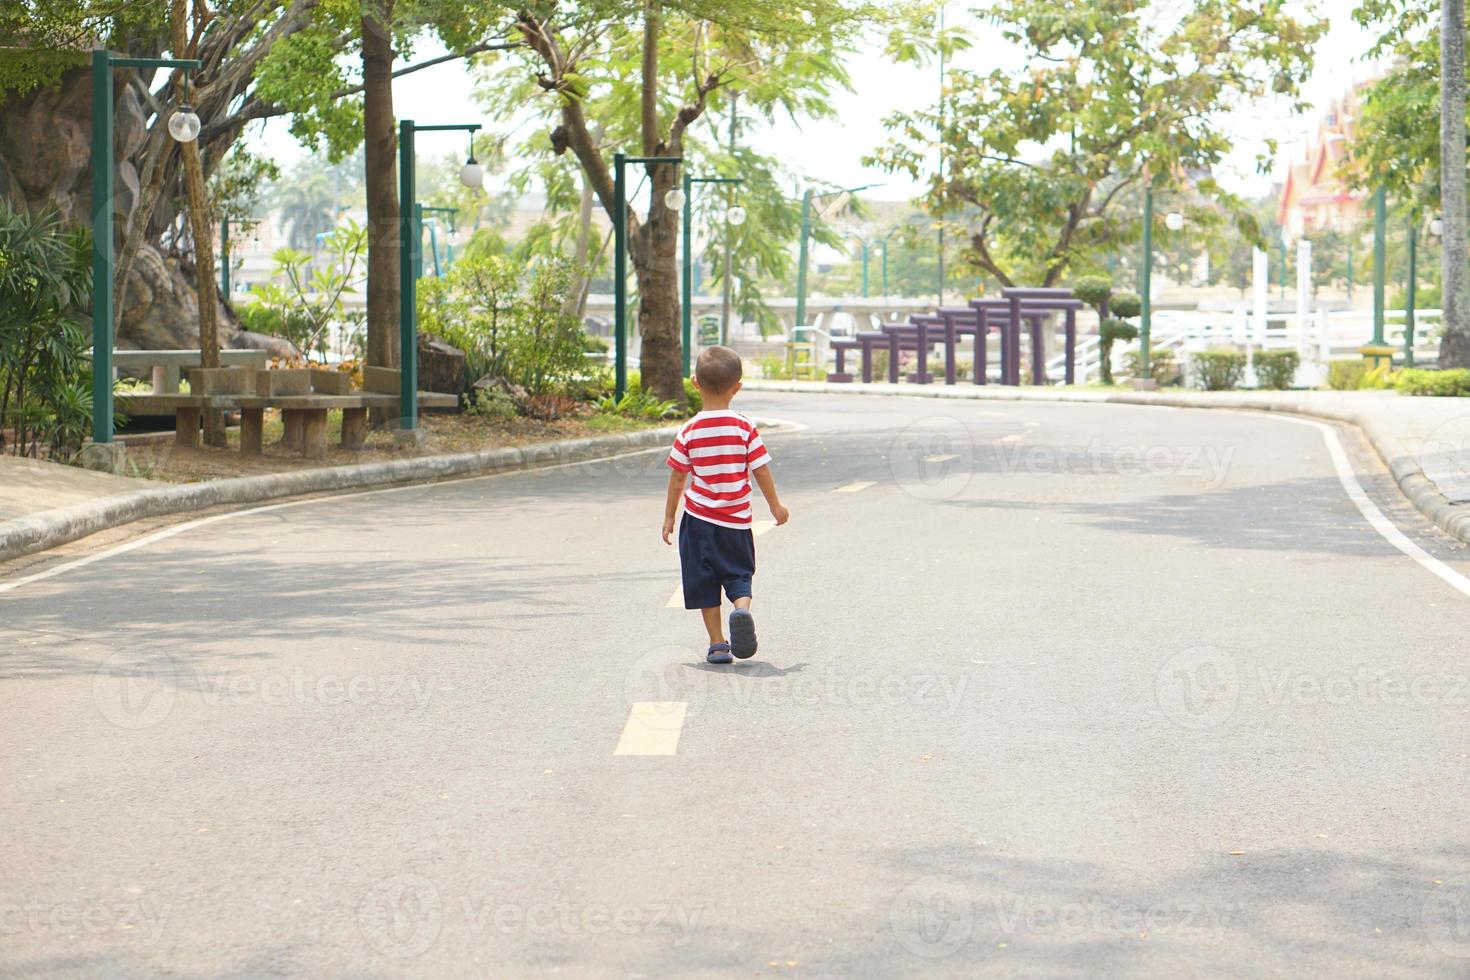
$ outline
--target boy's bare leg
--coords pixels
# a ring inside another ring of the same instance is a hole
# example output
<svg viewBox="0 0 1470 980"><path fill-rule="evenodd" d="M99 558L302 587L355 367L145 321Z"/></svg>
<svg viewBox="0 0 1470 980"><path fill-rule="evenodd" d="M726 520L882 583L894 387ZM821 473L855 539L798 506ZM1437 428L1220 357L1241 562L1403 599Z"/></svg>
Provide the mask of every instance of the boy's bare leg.
<svg viewBox="0 0 1470 980"><path fill-rule="evenodd" d="M734 600L734 605L736 608L749 610L751 604L751 597L741 597Z"/></svg>
<svg viewBox="0 0 1470 980"><path fill-rule="evenodd" d="M725 642L720 606L710 608L701 608L700 612L712 645Z"/></svg>

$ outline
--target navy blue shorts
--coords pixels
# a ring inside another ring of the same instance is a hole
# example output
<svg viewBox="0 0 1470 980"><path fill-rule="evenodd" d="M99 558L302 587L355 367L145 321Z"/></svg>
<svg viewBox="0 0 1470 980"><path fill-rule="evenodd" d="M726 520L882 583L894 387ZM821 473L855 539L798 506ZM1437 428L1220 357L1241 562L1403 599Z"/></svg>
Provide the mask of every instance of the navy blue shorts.
<svg viewBox="0 0 1470 980"><path fill-rule="evenodd" d="M755 570L755 548L751 528L728 528L686 514L682 518L678 536L684 597L686 609L714 608L721 605L721 589L731 600L752 595L751 580Z"/></svg>

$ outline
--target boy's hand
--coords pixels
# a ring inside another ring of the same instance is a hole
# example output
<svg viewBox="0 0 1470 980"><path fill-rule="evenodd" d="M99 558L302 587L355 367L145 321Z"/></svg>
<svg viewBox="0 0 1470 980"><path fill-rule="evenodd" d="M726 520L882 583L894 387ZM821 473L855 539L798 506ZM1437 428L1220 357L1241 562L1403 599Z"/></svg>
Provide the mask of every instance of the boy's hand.
<svg viewBox="0 0 1470 980"><path fill-rule="evenodd" d="M784 525L789 519L789 509L780 503L771 504L770 511L777 526Z"/></svg>
<svg viewBox="0 0 1470 980"><path fill-rule="evenodd" d="M671 545L675 524L675 517L669 516L664 519L662 530L662 536L663 540L666 545Z"/></svg>

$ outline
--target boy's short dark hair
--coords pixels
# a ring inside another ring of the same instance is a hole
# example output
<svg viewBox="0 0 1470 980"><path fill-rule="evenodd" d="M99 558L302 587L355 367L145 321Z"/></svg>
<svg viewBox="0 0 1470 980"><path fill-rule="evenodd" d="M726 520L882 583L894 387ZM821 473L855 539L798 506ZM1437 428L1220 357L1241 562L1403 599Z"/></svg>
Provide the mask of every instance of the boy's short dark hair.
<svg viewBox="0 0 1470 980"><path fill-rule="evenodd" d="M712 346L701 352L696 363L695 376L700 388L713 394L723 394L741 380L743 375L743 366L739 355L730 348L722 346Z"/></svg>

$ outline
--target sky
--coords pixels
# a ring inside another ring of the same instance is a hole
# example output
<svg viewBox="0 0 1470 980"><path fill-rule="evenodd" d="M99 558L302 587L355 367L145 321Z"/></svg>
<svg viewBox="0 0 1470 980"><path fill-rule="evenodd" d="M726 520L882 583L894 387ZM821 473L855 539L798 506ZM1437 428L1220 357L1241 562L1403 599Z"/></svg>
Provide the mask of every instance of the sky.
<svg viewBox="0 0 1470 980"><path fill-rule="evenodd" d="M787 158L793 171L842 186L882 183L861 195L867 199L901 201L917 196L917 185L862 165L862 158L887 140L882 120L894 111L931 105L938 93L938 68L890 64L876 42L867 46L849 64L854 89L835 98L834 120L789 122L749 129L743 136L762 150ZM1284 176L1286 163L1303 155L1308 134L1315 132L1317 114L1357 82L1375 75L1374 66L1364 59L1375 35L1356 26L1350 15L1357 0L1319 0L1310 6L1330 21L1330 31L1317 48L1315 72L1304 88L1305 99L1316 108L1305 115L1294 115L1283 100L1260 104L1222 120L1236 147L1218 174L1227 188L1251 196L1265 195ZM473 121L482 117L472 98L470 77L462 62L452 62L397 79L394 94L397 115L423 124ZM1006 62L1005 42L986 33L988 28L968 21L982 42L955 58L955 65L982 71ZM304 154L281 120L271 120L250 141L285 165ZM458 151L459 135L420 136L419 153L435 155ZM1267 134L1274 134L1281 146L1271 174L1257 174L1255 161ZM413 55L418 61L443 52L423 43ZM1307 0L1290 0L1298 10L1308 6ZM1011 53L1012 65L1020 55Z"/></svg>

